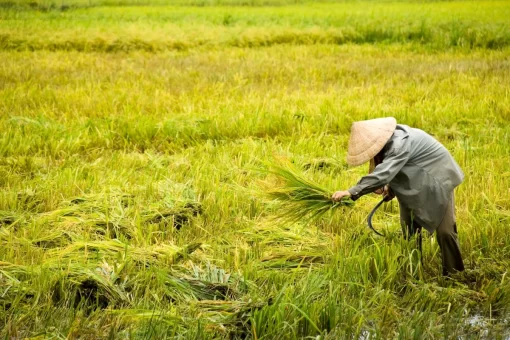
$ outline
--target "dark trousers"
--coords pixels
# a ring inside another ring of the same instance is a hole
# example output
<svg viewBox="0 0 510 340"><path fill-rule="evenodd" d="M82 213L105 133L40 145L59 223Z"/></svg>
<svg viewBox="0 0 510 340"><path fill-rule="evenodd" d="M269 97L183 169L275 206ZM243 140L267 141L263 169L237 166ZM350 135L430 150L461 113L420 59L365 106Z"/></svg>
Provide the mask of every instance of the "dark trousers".
<svg viewBox="0 0 510 340"><path fill-rule="evenodd" d="M444 217L440 224L436 230L436 238L441 251L443 271L443 275L453 274L457 271L463 271L464 267L457 236L457 230L455 214L454 197L453 197L448 206ZM413 215L413 212L405 207L400 203L400 219L403 232L408 237L414 235L417 231L421 232L422 227L416 220Z"/></svg>

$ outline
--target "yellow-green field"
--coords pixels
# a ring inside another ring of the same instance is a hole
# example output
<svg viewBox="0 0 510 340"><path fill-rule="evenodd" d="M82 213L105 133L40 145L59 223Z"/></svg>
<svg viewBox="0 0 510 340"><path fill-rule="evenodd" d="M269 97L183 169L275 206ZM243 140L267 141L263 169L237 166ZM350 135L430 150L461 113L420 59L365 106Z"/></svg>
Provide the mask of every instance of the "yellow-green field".
<svg viewBox="0 0 510 340"><path fill-rule="evenodd" d="M182 0L175 3L83 0L30 2L19 0L0 4L0 336L7 338L62 339L66 338L309 339L504 339L510 337L510 154L510 1L420 2L309 2L277 0ZM347 167L345 158L350 126L353 121L392 115L401 123L426 130L444 144L451 152L467 176L456 192L459 238L467 272L442 278L439 248L433 236L425 237L422 264L414 242L401 239L397 202L387 203L375 217L376 225L387 237L377 237L366 225L366 217L379 198L372 194L313 223L282 224L277 220L278 206L263 195L267 188L282 185L276 177L261 170L270 162L292 164L305 176L333 191L350 188L368 169Z"/></svg>

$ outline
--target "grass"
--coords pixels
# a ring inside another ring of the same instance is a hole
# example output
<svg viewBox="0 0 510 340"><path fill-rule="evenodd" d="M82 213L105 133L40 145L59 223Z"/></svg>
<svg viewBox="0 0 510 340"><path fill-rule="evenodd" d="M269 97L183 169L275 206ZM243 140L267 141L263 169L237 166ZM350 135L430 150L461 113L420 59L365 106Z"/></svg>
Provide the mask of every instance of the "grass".
<svg viewBox="0 0 510 340"><path fill-rule="evenodd" d="M4 23L0 29L0 50L31 51L36 50L102 52L146 51L150 52L233 47L249 48L279 45L354 44L411 44L415 48L437 50L452 48L471 49L475 48L500 49L510 45L508 19L510 12L507 1L468 1L418 3L394 2L388 3L370 2L310 3L277 7L259 7L215 6L206 8L183 6L137 6L74 8L64 11L55 8L49 11L8 9L3 10L0 17Z"/></svg>
<svg viewBox="0 0 510 340"><path fill-rule="evenodd" d="M510 221L509 176L510 67L508 60L508 1L426 3L402 2L303 3L266 7L160 5L122 6L96 2L61 8L34 8L18 3L0 8L0 307L0 336L17 338L247 338L260 339L327 338L508 338L510 237L506 227ZM293 174L302 175L321 192L349 189L368 169L347 167L344 157L352 121L392 115L400 122L428 131L451 151L467 177L455 193L460 244L468 272L451 278L442 278L439 249L434 238L424 237L422 265L414 243L401 239L397 202L386 203L377 214L376 228L384 231L386 238L375 237L366 226L366 217L380 197L362 197L353 208L341 208L310 222L280 223L278 205L262 196L264 182L281 189L284 182L258 169L262 162L283 158L293 163ZM341 32L346 40L334 40Z"/></svg>

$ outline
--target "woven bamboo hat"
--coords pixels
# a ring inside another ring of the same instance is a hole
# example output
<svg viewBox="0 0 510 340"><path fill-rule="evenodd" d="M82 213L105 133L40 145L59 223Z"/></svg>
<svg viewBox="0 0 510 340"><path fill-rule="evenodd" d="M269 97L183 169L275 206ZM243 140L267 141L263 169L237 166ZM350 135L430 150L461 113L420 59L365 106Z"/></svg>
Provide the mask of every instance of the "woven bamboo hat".
<svg viewBox="0 0 510 340"><path fill-rule="evenodd" d="M391 137L395 130L396 126L396 119L392 117L387 117L385 118L381 118L369 120L354 122L351 127L351 133L348 148L347 163L352 166L360 165L370 160L380 152Z"/></svg>

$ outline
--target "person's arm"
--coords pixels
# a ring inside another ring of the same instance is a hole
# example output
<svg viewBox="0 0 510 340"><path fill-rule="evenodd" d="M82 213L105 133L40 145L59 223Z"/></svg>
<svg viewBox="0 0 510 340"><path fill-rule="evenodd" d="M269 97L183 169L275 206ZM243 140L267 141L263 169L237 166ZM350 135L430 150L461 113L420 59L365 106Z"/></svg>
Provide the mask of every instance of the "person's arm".
<svg viewBox="0 0 510 340"><path fill-rule="evenodd" d="M355 200L364 195L372 192L388 184L397 174L407 162L409 158L409 153L407 148L400 148L398 149L393 149L389 150L389 154L385 156L383 162L377 166L372 173L361 178L357 185L349 189L348 191L351 195L351 199Z"/></svg>
<svg viewBox="0 0 510 340"><path fill-rule="evenodd" d="M352 200L356 200L363 195L370 193L388 184L397 174L407 162L409 159L409 151L405 142L403 145L399 145L399 148L390 148L385 155L382 163L376 166L372 173L361 178L357 185L345 191L338 191L332 196L333 200L339 200L345 197L351 197Z"/></svg>

